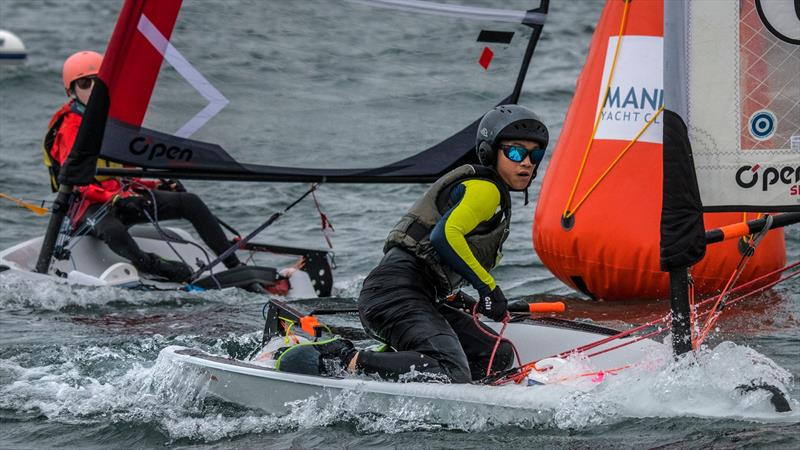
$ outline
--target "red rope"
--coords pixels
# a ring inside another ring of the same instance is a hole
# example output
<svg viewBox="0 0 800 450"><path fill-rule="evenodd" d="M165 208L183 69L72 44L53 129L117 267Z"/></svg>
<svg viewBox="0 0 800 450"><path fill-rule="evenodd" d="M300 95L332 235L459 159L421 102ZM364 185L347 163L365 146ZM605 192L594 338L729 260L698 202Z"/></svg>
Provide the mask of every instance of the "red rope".
<svg viewBox="0 0 800 450"><path fill-rule="evenodd" d="M741 259L736 269L727 282L721 293L717 297L716 301L711 309L711 313L708 315L704 325L702 328L696 341L693 345L701 345L721 314L728 296L731 294L730 289L736 282L754 253L754 248L751 243L746 254Z"/></svg>
<svg viewBox="0 0 800 450"><path fill-rule="evenodd" d="M649 327L662 323L667 325L664 327L609 348L598 351L586 356L593 357L640 341L665 332L671 330L671 312L663 317L635 327L608 337L550 356L562 358L573 353L581 353L618 339L625 337ZM512 382L520 383L536 365L537 360L519 366L517 373L509 375L494 382L493 385L500 385ZM764 291L780 283L796 276L800 275L800 269L758 288L731 299L727 304L733 304L753 295ZM800 266L799 261L768 273L730 290L732 294L764 279ZM709 304L722 296L724 292L719 295L705 300L696 304L696 308Z"/></svg>
<svg viewBox="0 0 800 450"><path fill-rule="evenodd" d="M670 328L666 328L662 329L660 328L652 332L639 336L638 336L629 341L624 342L615 346L604 349L588 355L586 356L589 358L623 347L662 333Z"/></svg>
<svg viewBox="0 0 800 450"><path fill-rule="evenodd" d="M503 340L503 336L511 316L507 312L503 320L501 329L498 335L492 334L483 329L479 321L477 309L478 305L476 301L472 311L472 318L475 325L478 330L485 335L495 340L495 343L488 363L486 375L487 377L491 375L491 370L495 356L500 344ZM513 342L508 341L514 352L517 362L522 363L517 349Z"/></svg>
<svg viewBox="0 0 800 450"><path fill-rule="evenodd" d="M744 299L765 291L780 283L790 279L796 276L800 275L800 270L797 270L789 274L752 291L748 292L730 300L728 304L732 305L737 303ZM786 270L800 265L800 262L788 266L782 270ZM708 299L701 304L706 304L718 297L712 297L714 298ZM708 312L709 313L713 312L713 309Z"/></svg>
<svg viewBox="0 0 800 450"><path fill-rule="evenodd" d="M332 224L328 218L326 214L324 214L318 201L315 195L315 191L312 191L311 194L313 202L319 214L321 222L321 230L324 238L329 247L329 248L333 249L333 245L330 236L335 230Z"/></svg>
<svg viewBox="0 0 800 450"><path fill-rule="evenodd" d="M800 266L800 261L798 261L779 269L775 270L740 285L732 289L731 293L737 292L749 286L765 279L794 268ZM700 302L696 305L698 308L715 301L719 296L719 295L709 298ZM766 289L760 288L754 290L732 300L733 302L757 292L761 292ZM792 277L793 275L780 279L767 285L770 287L775 285Z"/></svg>

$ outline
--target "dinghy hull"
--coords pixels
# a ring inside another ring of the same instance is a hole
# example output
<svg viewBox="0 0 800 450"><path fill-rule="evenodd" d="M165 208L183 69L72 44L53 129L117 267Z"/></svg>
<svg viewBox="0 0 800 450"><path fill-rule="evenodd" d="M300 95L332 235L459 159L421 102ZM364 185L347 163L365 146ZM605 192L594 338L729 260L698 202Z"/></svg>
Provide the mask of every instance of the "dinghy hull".
<svg viewBox="0 0 800 450"><path fill-rule="evenodd" d="M161 351L161 358L180 365L197 376L209 395L233 403L278 414L288 413L294 401L316 401L318 407L332 401L341 401L340 395L351 393L355 395L368 397L374 408L374 402L395 401L399 399L422 401L428 406L436 408L437 415L444 414L453 407L479 407L483 410L492 406L520 409L536 409L537 405L526 392L535 390L536 386L511 385L497 386L428 383L416 382L399 383L360 378L334 378L281 372L274 369L270 361L262 362L241 361L209 354L200 350L181 347L168 347ZM546 358L574 347L596 341L616 331L570 321L544 321L530 320L509 325L504 335L516 343L524 362ZM655 355L670 355L669 351L663 344L650 340L643 340L584 361L586 368L597 373L638 363ZM623 339L598 347L594 352L620 344ZM593 383L587 378L580 384L585 388Z"/></svg>

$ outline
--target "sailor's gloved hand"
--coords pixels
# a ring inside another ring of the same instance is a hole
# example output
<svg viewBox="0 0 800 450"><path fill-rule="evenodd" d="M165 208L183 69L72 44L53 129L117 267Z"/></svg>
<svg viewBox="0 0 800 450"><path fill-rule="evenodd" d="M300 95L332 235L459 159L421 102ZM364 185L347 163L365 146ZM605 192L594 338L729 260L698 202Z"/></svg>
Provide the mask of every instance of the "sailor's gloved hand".
<svg viewBox="0 0 800 450"><path fill-rule="evenodd" d="M118 197L114 199L112 204L116 215L124 220L140 220L145 217L143 213L144 210L149 208L151 204L150 200L145 197L137 195L122 198Z"/></svg>
<svg viewBox="0 0 800 450"><path fill-rule="evenodd" d="M165 180L161 180L160 184L157 187L158 190L161 190L173 192L187 192L184 186L180 180L172 179L167 179Z"/></svg>
<svg viewBox="0 0 800 450"><path fill-rule="evenodd" d="M507 308L508 302L499 286L496 286L495 289L487 293L481 293L478 302L478 312L495 321L499 322L506 318L507 312Z"/></svg>

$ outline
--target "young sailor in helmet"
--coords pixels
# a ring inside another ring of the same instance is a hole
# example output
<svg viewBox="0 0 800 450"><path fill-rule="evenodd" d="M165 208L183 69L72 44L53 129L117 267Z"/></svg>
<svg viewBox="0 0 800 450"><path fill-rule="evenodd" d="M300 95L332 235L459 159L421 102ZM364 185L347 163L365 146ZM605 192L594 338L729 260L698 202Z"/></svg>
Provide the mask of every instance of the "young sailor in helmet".
<svg viewBox="0 0 800 450"><path fill-rule="evenodd" d="M318 345L308 345L300 351L287 350L281 357L281 370L310 372L308 368L318 367L324 372L328 360L340 360L352 371L392 378L414 371L457 383L465 383L484 377L496 342L496 333L482 323L480 331L471 315L437 302L467 282L479 292L478 311L497 322L506 318L507 299L490 273L500 259L502 245L508 235L511 215L510 191L526 191L536 173L549 139L548 130L536 114L524 107L516 105L501 105L488 112L477 127L476 150L480 165L464 165L445 175L435 182L399 221L386 240L383 259L365 280L358 301L361 322L369 334L393 348L395 352L356 351L348 341L339 339ZM492 370L507 369L513 364L513 347L505 340L498 347L494 357Z"/></svg>
<svg viewBox="0 0 800 450"><path fill-rule="evenodd" d="M201 199L193 194L186 192L178 182L165 183L139 179L107 177L96 177L93 183L78 189L80 196L79 205L72 219L73 225L78 225L85 219L90 218L106 203L112 204L109 212L92 225L90 233L101 239L117 254L129 260L140 271L157 275L176 282L186 281L192 274L191 269L182 262L167 260L141 250L127 230L131 225L149 221L145 213L162 220L183 218L190 221L208 246L218 255L230 246L218 222ZM62 73L64 88L69 99L52 118L43 144L44 162L50 171L52 188L56 192L59 167L64 164L73 146L103 58L100 54L90 51L81 51L70 56L64 63ZM235 254L223 261L229 268L241 264ZM99 159L98 166L110 164Z"/></svg>

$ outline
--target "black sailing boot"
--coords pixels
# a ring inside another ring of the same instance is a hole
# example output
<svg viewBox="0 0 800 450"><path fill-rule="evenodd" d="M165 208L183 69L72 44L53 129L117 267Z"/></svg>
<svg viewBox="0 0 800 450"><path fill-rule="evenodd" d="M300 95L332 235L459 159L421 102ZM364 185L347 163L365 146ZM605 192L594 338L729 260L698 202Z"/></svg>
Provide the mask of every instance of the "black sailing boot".
<svg viewBox="0 0 800 450"><path fill-rule="evenodd" d="M181 283L188 281L193 273L189 266L182 262L165 259L153 253L147 253L148 260L146 267L140 268L145 272L160 276L170 281Z"/></svg>

